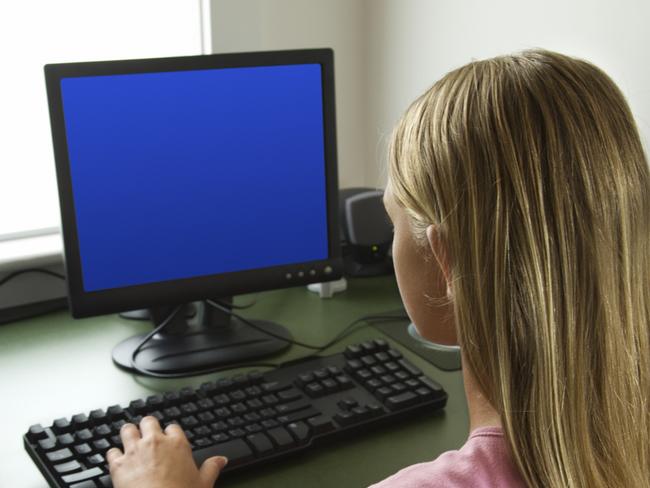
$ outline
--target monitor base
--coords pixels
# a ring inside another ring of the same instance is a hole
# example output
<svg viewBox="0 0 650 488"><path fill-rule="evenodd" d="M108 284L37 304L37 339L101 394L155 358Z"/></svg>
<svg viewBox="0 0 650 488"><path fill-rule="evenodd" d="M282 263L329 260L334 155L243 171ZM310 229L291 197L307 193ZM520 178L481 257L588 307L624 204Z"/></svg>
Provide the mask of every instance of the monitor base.
<svg viewBox="0 0 650 488"><path fill-rule="evenodd" d="M246 319L262 330L256 329L233 316L228 316L226 322L220 313L219 322L215 324L213 315L209 321L191 325L187 324L184 317L179 317L178 323L170 325L171 332L156 334L140 349L135 357L137 368L132 363L134 351L148 334L142 334L128 338L115 346L112 353L113 362L121 368L146 375L147 371L156 374L198 374L203 371L250 361L254 359L278 353L290 347L291 334L284 326L268 321ZM261 331L268 332L285 340L270 335Z"/></svg>

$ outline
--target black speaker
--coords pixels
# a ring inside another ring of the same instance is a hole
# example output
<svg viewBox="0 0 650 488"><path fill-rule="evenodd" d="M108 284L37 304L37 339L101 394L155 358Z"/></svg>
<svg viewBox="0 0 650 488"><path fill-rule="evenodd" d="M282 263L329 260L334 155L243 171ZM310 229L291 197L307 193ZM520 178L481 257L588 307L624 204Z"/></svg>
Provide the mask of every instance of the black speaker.
<svg viewBox="0 0 650 488"><path fill-rule="evenodd" d="M342 249L344 264L344 275L350 277L376 276L394 273L391 253L393 234L393 227L386 213L382 200L384 191L380 189L356 187L339 190L339 194Z"/></svg>

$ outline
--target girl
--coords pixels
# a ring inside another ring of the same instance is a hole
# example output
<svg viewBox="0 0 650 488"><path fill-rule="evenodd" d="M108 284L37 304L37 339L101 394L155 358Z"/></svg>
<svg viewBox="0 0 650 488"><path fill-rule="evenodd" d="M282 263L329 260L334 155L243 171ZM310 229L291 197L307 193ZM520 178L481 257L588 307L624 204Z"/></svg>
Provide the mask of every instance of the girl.
<svg viewBox="0 0 650 488"><path fill-rule="evenodd" d="M625 488L650 486L650 278L650 175L635 123L622 94L608 76L589 63L552 52L537 50L470 63L446 75L411 105L396 128L391 145L386 205L395 227L393 254L398 284L407 311L423 336L435 342L460 343L471 430L467 444L430 462L408 467L374 487L554 487ZM133 424L123 427L125 454L113 449L107 454L115 488L212 486L225 460L213 457L197 472L181 430L172 426L165 435L150 416L141 422L142 435ZM443 320L448 306L454 320Z"/></svg>

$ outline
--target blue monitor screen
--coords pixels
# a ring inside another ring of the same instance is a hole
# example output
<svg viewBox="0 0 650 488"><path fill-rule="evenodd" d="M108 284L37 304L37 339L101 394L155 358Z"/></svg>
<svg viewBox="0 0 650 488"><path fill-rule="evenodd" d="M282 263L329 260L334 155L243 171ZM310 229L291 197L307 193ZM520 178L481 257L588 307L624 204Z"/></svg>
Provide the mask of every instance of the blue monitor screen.
<svg viewBox="0 0 650 488"><path fill-rule="evenodd" d="M328 259L328 249L322 86L320 64L306 64L62 78L61 87L84 290L92 291Z"/></svg>

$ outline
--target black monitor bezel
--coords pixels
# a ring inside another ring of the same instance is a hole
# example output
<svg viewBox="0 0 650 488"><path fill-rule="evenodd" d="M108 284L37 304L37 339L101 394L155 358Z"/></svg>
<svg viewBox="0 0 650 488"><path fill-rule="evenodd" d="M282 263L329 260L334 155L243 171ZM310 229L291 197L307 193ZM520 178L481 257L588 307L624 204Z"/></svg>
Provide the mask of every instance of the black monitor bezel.
<svg viewBox="0 0 650 488"><path fill-rule="evenodd" d="M219 54L163 58L55 64L49 64L44 67L58 186L64 247L64 254L70 310L74 317L87 317L135 309L173 305L204 299L303 285L340 278L343 272L338 217L338 184L333 50L315 49ZM328 221L328 258L324 260L236 272L218 274L89 292L83 289L82 273L61 92L61 78L72 77L228 68L254 66L266 66L316 63L322 65L323 114L326 190Z"/></svg>

